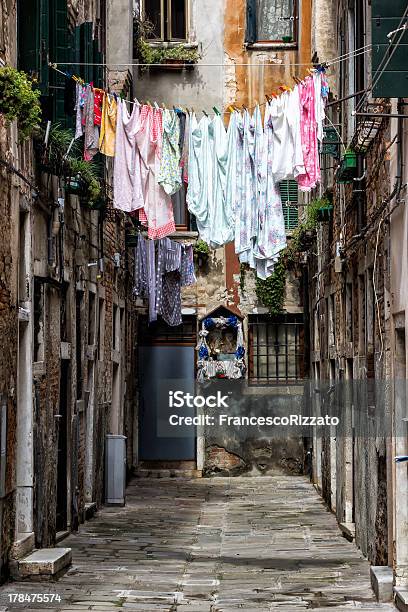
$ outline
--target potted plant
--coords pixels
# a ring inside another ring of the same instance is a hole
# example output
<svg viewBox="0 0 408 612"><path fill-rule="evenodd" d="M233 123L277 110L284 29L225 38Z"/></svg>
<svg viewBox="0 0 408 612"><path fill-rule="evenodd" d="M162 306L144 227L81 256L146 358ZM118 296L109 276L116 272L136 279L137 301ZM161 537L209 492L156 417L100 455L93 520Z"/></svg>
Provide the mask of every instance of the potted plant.
<svg viewBox="0 0 408 612"><path fill-rule="evenodd" d="M41 113L41 108L39 100L40 95L40 91L33 89L33 85L25 73L9 66L4 66L0 68L0 114L1 112L9 123L17 119L19 130L19 135L22 141L29 137L40 127Z"/></svg>
<svg viewBox="0 0 408 612"><path fill-rule="evenodd" d="M207 263L209 257L210 251L209 245L203 240L199 239L195 244L193 248L194 256L199 266L201 266Z"/></svg>
<svg viewBox="0 0 408 612"><path fill-rule="evenodd" d="M340 183L345 183L352 182L352 180L357 174L357 156L355 151L349 148L345 152L340 166L338 170L337 177L337 181Z"/></svg>
<svg viewBox="0 0 408 612"><path fill-rule="evenodd" d="M283 43L292 43L293 41L293 37L291 36L283 36L282 39Z"/></svg>

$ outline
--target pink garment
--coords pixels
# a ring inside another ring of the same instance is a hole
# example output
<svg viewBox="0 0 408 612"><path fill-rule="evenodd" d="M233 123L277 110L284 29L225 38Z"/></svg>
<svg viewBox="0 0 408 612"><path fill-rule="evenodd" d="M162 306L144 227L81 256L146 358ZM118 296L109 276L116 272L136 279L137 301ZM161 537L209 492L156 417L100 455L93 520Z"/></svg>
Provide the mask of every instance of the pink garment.
<svg viewBox="0 0 408 612"><path fill-rule="evenodd" d="M136 135L136 142L140 151L141 159L141 175L144 199L144 205L143 210L139 211L139 218L141 222L148 225L148 239L157 239L165 237L176 231L172 202L170 197L158 183L156 178L159 174L162 145L162 109L154 109L149 106L145 105L140 108L140 128Z"/></svg>
<svg viewBox="0 0 408 612"><path fill-rule="evenodd" d="M300 124L301 130L301 139L305 170L305 173L298 176L297 180L299 188L303 191L309 191L316 186L320 179L320 168L318 144L317 133L317 124L315 112L315 86L313 77L307 76L299 87L301 120Z"/></svg>
<svg viewBox="0 0 408 612"><path fill-rule="evenodd" d="M129 213L140 209L144 206L141 172L141 164L140 153L136 144L136 134L140 126L139 120L140 114L140 109L139 105L134 105L131 116L130 117L125 102L118 99L117 114L116 139L115 144L115 156L113 182L114 194L114 207Z"/></svg>

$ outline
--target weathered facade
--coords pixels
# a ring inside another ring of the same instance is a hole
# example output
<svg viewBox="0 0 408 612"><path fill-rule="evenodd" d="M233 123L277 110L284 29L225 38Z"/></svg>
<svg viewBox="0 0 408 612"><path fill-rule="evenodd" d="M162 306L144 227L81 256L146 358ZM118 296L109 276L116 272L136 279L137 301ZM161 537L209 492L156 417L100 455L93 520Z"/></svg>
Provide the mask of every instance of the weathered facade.
<svg viewBox="0 0 408 612"><path fill-rule="evenodd" d="M35 548L50 547L64 534L76 529L104 500L104 441L106 433L128 437L128 464L130 470L133 461L134 383L131 372L134 361L134 335L136 331L130 275L131 254L125 255L125 219L105 206L100 212L66 190L66 177L54 168L45 168L44 161L47 151L41 138L20 143L17 123L8 126L2 116L0 144L1 182L1 313L2 345L0 371L2 405L1 498L1 572L4 579L15 561ZM89 32L89 41L103 58L107 39L115 33L117 15L110 4L90 2L46 4L49 29L41 31L41 39L31 40L24 30L20 2L2 3L2 63L29 71L25 53L30 44L47 45L46 61L54 59L57 30L56 11L63 17L58 23L58 36L72 36L76 31ZM54 72L43 62L38 73L39 48L34 48L32 74L36 76L43 93L42 103L52 128L58 121L58 88L64 92L64 78L56 84ZM118 49L121 61L131 61L132 6L126 6L128 23L128 49ZM132 76L126 71L113 71L109 78L129 88ZM107 166L103 171L106 183L105 198L109 200L110 170ZM32 15L40 20L37 2ZM118 61L112 45L111 56ZM30 30L37 32L33 21Z"/></svg>
<svg viewBox="0 0 408 612"><path fill-rule="evenodd" d="M310 440L313 459L312 478L346 534L352 537L373 566L390 566L390 578L396 586L406 585L407 537L402 526L406 522L406 470L394 462L395 455L407 453L406 427L401 423L405 413L406 352L405 343L405 279L404 274L406 222L405 215L406 179L405 159L407 147L403 99L390 99L387 88L381 90L384 98L373 98L370 86L378 82L380 69L372 72L372 30L388 12L383 3L358 2L325 3L325 30L338 33L334 39L326 36L319 21L313 23L314 37L312 51L322 60L322 55L344 56L344 60L329 67L329 80L334 86L334 95L327 110L334 149L326 146L323 158L323 179L319 192L312 197L329 197L333 203L333 218L318 225L316 241L309 252L311 354L313 407L320 413L327 407L338 411L342 422L338 429ZM347 146L357 153L353 175L345 181L341 163ZM397 2L390 10L398 14ZM403 606L401 596L397 595L397 604Z"/></svg>

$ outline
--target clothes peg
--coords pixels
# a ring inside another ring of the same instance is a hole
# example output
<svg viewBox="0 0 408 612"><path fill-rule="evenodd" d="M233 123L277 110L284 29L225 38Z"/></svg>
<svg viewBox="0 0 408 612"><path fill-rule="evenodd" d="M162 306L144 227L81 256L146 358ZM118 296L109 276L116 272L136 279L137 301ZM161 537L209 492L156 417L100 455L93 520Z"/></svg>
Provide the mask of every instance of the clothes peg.
<svg viewBox="0 0 408 612"><path fill-rule="evenodd" d="M231 113L235 112L236 109L231 105L228 107L228 111Z"/></svg>
<svg viewBox="0 0 408 612"><path fill-rule="evenodd" d="M208 118L208 113L207 115L206 111L202 110L204 111L202 111L204 115Z"/></svg>
<svg viewBox="0 0 408 612"><path fill-rule="evenodd" d="M217 107L214 106L213 109L214 113L219 116L220 116L221 113L220 112Z"/></svg>
<svg viewBox="0 0 408 612"><path fill-rule="evenodd" d="M160 108L156 101L154 102L154 106L156 110L160 110Z"/></svg>
<svg viewBox="0 0 408 612"><path fill-rule="evenodd" d="M265 97L267 101L267 103L271 103L271 97L267 95L265 95Z"/></svg>

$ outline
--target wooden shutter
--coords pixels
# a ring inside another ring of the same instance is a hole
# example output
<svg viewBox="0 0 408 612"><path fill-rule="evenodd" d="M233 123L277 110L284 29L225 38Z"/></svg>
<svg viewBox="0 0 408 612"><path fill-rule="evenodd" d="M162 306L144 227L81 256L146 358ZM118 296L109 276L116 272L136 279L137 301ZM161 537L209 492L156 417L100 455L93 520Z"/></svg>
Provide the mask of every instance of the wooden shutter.
<svg viewBox="0 0 408 612"><path fill-rule="evenodd" d="M250 44L256 42L257 38L257 9L256 11L257 0L247 0L246 23L246 35L245 39L246 43Z"/></svg>
<svg viewBox="0 0 408 612"><path fill-rule="evenodd" d="M30 2L24 2L20 0L17 7L18 45L18 67L28 73L36 76L40 88L43 93L48 93L48 79L49 71L48 64L49 42L49 0L30 0Z"/></svg>
<svg viewBox="0 0 408 612"><path fill-rule="evenodd" d="M296 180L286 180L279 183L280 192L285 223L285 227L288 232L294 229L298 226L298 186Z"/></svg>
<svg viewBox="0 0 408 612"><path fill-rule="evenodd" d="M407 65L408 47L408 30L398 32L393 39L394 44L390 44L387 34L405 24L407 20L400 22L407 7L406 0L372 0L372 77L374 85L372 93L373 97L402 98L408 96L408 69ZM375 83L382 70L382 74L377 83Z"/></svg>

